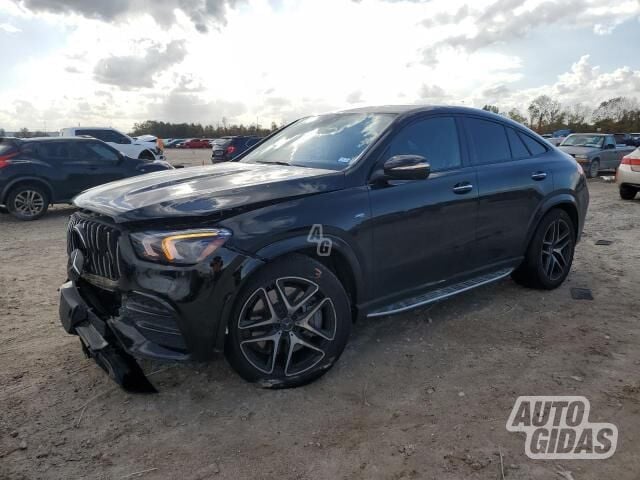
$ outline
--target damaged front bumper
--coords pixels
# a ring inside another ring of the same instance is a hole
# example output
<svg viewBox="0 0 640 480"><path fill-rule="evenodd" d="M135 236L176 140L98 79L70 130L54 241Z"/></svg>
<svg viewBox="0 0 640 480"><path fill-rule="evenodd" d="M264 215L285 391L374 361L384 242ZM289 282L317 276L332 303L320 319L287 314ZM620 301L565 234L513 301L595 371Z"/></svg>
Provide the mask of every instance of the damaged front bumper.
<svg viewBox="0 0 640 480"><path fill-rule="evenodd" d="M97 316L82 298L73 281L68 281L60 289L60 300L59 311L61 323L67 333L78 335L81 339L83 350L88 357L93 358L99 366L105 370L114 381L128 391L142 393L155 393L156 390L146 377L136 360L111 338L112 334L106 322Z"/></svg>

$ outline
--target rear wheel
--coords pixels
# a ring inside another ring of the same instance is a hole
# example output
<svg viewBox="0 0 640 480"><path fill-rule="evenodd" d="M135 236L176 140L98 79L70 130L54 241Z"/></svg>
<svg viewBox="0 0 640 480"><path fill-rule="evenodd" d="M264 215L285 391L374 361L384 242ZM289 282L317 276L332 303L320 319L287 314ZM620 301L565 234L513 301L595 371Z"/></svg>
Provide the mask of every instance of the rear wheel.
<svg viewBox="0 0 640 480"><path fill-rule="evenodd" d="M268 388L284 388L300 386L315 380L331 368L344 350L349 334L352 320L348 297L341 283L331 271L318 262L305 256L296 254L276 261L256 274L239 295L229 327L224 353L232 366L245 379Z"/></svg>
<svg viewBox="0 0 640 480"><path fill-rule="evenodd" d="M587 172L587 177L590 178L594 178L598 175L600 167L599 160L597 160L597 159L590 162Z"/></svg>
<svg viewBox="0 0 640 480"><path fill-rule="evenodd" d="M527 250L524 261L514 272L512 276L515 281L527 287L541 289L554 289L561 285L569 273L573 259L575 243L575 228L571 219L567 213L560 209L553 209L544 216L537 228Z"/></svg>
<svg viewBox="0 0 640 480"><path fill-rule="evenodd" d="M49 206L49 196L45 189L38 185L32 184L23 184L12 189L7 198L7 208L12 215L17 218L25 221L36 220L46 214Z"/></svg>
<svg viewBox="0 0 640 480"><path fill-rule="evenodd" d="M625 200L633 200L635 197L638 191L639 190L635 188L628 185L620 185L619 189L620 197Z"/></svg>

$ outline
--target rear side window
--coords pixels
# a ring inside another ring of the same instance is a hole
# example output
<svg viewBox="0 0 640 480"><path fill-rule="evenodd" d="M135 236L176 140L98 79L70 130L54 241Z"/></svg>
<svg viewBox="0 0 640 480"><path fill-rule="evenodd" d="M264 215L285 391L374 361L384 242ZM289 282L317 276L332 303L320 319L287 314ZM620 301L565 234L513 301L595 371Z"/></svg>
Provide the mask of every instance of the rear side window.
<svg viewBox="0 0 640 480"><path fill-rule="evenodd" d="M545 153L547 150L547 148L539 142L528 135L521 132L519 132L519 135L533 156L539 155Z"/></svg>
<svg viewBox="0 0 640 480"><path fill-rule="evenodd" d="M472 150L476 164L485 164L502 162L511 160L511 153L505 128L502 124L476 118L466 118L466 126L473 145Z"/></svg>
<svg viewBox="0 0 640 480"><path fill-rule="evenodd" d="M457 128L453 117L431 117L414 122L403 129L392 139L389 149L389 156L402 155L419 155L426 158L430 164L432 172L459 167L461 163L460 149Z"/></svg>
<svg viewBox="0 0 640 480"><path fill-rule="evenodd" d="M507 128L507 134L511 148L512 155L514 159L519 159L526 158L530 157L530 153L520 137L512 128Z"/></svg>
<svg viewBox="0 0 640 480"><path fill-rule="evenodd" d="M54 142L44 142L39 145L39 153L40 157L46 160L57 161L62 161L70 159L70 146L68 142L62 142L56 141Z"/></svg>

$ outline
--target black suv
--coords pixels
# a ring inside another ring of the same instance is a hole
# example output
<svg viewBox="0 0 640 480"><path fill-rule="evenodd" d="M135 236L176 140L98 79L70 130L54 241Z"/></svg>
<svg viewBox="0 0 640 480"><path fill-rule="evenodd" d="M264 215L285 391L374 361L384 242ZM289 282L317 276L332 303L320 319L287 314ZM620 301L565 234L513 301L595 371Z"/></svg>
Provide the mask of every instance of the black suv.
<svg viewBox="0 0 640 480"><path fill-rule="evenodd" d="M255 145L263 139L262 137L252 136L228 136L216 139L212 141L212 151L211 162L216 163L229 161L237 157Z"/></svg>
<svg viewBox="0 0 640 480"><path fill-rule="evenodd" d="M411 107L365 108L301 119L276 133L233 162L139 177L83 193L74 200L80 211L72 216L68 227L69 279L61 288L60 318L67 332L80 335L85 349L120 383L131 387L145 380L133 358L204 361L222 349L241 377L266 387L299 386L322 375L336 362L345 347L353 319L396 314L507 277L532 288L554 289L567 277L583 226L589 200L585 175L575 160L518 123L484 111L459 107Z"/></svg>
<svg viewBox="0 0 640 480"><path fill-rule="evenodd" d="M44 216L50 204L61 203L70 203L73 197L84 190L112 181L154 171L172 169L170 165L163 161L154 161L143 159L133 159L125 156L102 141L88 138L63 137L57 138L42 137L28 139L0 138L0 199L1 211L10 213L20 220L34 220Z"/></svg>

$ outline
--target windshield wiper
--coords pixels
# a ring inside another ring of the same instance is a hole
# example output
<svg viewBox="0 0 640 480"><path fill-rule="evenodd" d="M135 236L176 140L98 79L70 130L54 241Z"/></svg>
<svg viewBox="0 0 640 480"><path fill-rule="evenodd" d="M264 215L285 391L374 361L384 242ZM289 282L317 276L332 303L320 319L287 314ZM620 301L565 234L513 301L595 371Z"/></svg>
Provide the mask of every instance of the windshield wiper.
<svg viewBox="0 0 640 480"><path fill-rule="evenodd" d="M291 166L291 163L286 162L282 161L255 161L255 163L266 164L274 164L278 165Z"/></svg>

